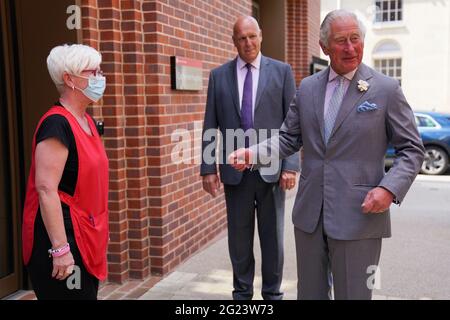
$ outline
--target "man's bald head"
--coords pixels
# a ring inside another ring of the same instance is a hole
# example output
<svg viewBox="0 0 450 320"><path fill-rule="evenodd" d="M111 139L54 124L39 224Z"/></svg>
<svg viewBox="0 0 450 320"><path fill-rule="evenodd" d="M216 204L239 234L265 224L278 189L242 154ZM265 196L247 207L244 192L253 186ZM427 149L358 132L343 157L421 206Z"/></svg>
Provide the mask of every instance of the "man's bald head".
<svg viewBox="0 0 450 320"><path fill-rule="evenodd" d="M254 61L260 52L262 39L261 31L259 25L257 21L254 17L250 16L243 16L238 18L234 25L233 32L233 41L241 59L248 63L250 63Z"/></svg>
<svg viewBox="0 0 450 320"><path fill-rule="evenodd" d="M233 36L235 36L244 25L252 25L259 31L261 31L259 25L257 21L254 17L250 16L240 16L236 21L233 28Z"/></svg>

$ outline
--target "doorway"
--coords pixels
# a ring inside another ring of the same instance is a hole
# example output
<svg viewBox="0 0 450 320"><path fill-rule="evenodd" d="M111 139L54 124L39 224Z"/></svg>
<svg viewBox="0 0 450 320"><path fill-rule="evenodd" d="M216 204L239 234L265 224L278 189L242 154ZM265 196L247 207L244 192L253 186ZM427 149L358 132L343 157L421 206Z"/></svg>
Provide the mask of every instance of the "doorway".
<svg viewBox="0 0 450 320"><path fill-rule="evenodd" d="M9 44L11 34L9 33L11 22L7 14L10 8L5 1L0 1L0 27L1 31L0 36L0 154L1 158L0 165L0 298L13 292L19 288L21 277L19 258L20 251L18 245L19 230L18 213L18 190L17 186L18 176L18 172L14 166L17 162L17 157L18 153L16 139L17 135L14 134L16 127L15 115L13 107L15 98L13 94L15 82L11 71L12 48Z"/></svg>
<svg viewBox="0 0 450 320"><path fill-rule="evenodd" d="M254 0L252 3L252 14L258 21L262 31L263 39L261 47L262 54L281 61L286 61L286 0L279 1L265 0Z"/></svg>
<svg viewBox="0 0 450 320"><path fill-rule="evenodd" d="M38 120L58 98L58 93L47 72L46 59L50 51L54 46L66 43L78 43L81 30L71 30L65 25L68 17L67 8L72 5L80 5L80 0L42 0L38 1L20 0L0 0L0 160L0 299L22 288L27 288L27 275L23 267L21 255L21 215L31 158L32 139Z"/></svg>

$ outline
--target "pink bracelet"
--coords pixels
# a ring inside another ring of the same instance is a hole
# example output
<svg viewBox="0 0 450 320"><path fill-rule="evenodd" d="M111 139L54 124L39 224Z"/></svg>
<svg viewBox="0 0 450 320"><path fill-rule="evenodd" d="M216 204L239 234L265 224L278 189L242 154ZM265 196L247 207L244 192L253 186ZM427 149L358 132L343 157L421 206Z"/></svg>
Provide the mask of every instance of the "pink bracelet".
<svg viewBox="0 0 450 320"><path fill-rule="evenodd" d="M59 248L55 249L48 249L49 257L58 257L62 256L66 254L70 251L70 247L69 243L66 243L65 245Z"/></svg>

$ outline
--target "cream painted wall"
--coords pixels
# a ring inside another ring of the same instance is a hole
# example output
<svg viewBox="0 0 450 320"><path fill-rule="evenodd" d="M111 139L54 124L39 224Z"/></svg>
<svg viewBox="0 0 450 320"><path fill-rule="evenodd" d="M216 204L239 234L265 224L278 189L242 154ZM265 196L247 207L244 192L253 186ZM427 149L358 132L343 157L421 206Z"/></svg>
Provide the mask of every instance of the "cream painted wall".
<svg viewBox="0 0 450 320"><path fill-rule="evenodd" d="M402 65L402 88L412 108L416 110L436 110L450 113L450 0L403 0L403 22L387 23L376 25L374 21L374 0L321 0L321 21L328 12L336 8L340 4L341 8L350 10L356 13L364 23L367 29L365 41L365 52L363 62L370 66L373 66L372 52L377 45L386 40L393 40L398 43L401 49Z"/></svg>

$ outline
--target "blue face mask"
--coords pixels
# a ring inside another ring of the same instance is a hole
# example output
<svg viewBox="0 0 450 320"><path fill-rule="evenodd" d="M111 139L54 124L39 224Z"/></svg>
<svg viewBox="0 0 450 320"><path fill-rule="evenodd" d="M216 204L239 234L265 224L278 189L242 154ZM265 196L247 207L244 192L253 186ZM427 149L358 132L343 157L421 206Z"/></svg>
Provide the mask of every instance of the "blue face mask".
<svg viewBox="0 0 450 320"><path fill-rule="evenodd" d="M97 102L102 97L106 87L106 78L103 76L92 76L86 77L77 75L77 77L88 79L88 85L85 89L81 89L77 87L73 87L79 90L88 98L94 102Z"/></svg>

